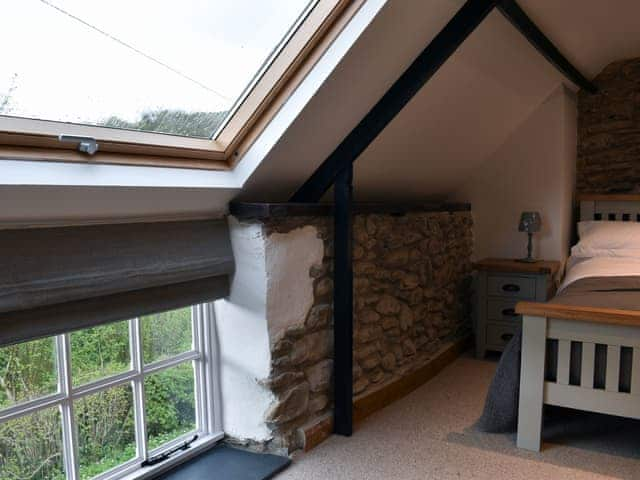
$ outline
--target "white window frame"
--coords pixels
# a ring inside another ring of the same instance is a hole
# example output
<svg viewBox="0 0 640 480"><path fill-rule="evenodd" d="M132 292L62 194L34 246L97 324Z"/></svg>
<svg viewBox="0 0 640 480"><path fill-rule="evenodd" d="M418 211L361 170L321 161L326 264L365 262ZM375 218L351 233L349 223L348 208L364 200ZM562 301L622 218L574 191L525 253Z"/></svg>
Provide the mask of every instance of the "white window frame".
<svg viewBox="0 0 640 480"><path fill-rule="evenodd" d="M146 365L143 359L140 318L128 319L131 362L130 370L78 386L73 387L71 375L70 333L55 336L58 380L58 389L57 393L28 401L0 410L0 424L48 408L57 407L61 413L62 443L65 473L68 480L80 480L78 457L77 428L73 409L75 400L118 386L131 385L133 394L135 434L137 457L93 478L93 480L130 480L150 477L184 461L214 444L224 436L221 420L221 399L219 381L219 364L213 303L193 305L191 311L193 342L193 349ZM147 447L144 393L144 379L150 375L191 361L194 367L196 429L150 451ZM199 437L188 450L176 452L168 459L155 465L142 467L142 461L191 439L195 434Z"/></svg>

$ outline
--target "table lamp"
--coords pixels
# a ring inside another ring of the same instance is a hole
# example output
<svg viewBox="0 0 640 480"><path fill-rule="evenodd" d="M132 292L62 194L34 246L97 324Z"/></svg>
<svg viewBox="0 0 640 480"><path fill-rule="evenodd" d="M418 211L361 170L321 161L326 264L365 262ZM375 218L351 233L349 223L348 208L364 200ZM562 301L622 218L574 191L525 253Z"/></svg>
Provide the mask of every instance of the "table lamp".
<svg viewBox="0 0 640 480"><path fill-rule="evenodd" d="M537 261L532 255L532 234L541 230L541 217L539 212L535 211L531 211L529 212L522 212L519 224L518 230L524 232L528 233L527 258L518 259L518 261L529 263L533 263Z"/></svg>

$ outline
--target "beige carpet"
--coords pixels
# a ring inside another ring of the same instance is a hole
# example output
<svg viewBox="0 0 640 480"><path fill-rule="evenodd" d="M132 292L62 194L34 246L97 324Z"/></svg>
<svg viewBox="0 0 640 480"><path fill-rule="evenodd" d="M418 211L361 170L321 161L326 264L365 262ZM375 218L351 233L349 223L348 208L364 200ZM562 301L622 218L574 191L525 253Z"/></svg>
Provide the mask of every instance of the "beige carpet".
<svg viewBox="0 0 640 480"><path fill-rule="evenodd" d="M367 419L350 438L334 436L309 453L296 455L290 468L278 476L276 480L402 479L569 479L640 478L640 423L607 417L615 422L608 427L600 425L593 431L573 436L569 431L564 437L548 439L541 454L517 450L512 435L481 434L470 429L482 410L485 395L496 364L491 361L480 361L464 355L434 379L406 397ZM621 426L631 431L619 432Z"/></svg>

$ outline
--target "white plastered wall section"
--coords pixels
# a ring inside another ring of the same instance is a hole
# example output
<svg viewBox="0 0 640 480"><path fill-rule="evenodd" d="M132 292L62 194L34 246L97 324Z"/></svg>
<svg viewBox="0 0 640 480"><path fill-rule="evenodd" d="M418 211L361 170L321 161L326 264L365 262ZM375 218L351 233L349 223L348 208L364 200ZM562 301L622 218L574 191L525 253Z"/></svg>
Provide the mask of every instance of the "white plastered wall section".
<svg viewBox="0 0 640 480"><path fill-rule="evenodd" d="M303 326L307 316L314 302L314 285L309 273L312 266L321 265L324 253L324 246L315 227L307 225L301 228L297 228L287 233L273 233L266 240L267 287L267 315L270 338L274 342L290 327Z"/></svg>
<svg viewBox="0 0 640 480"><path fill-rule="evenodd" d="M461 188L451 195L451 199L471 202L474 220L474 258L492 257L522 257L526 255L526 234L517 231L520 212L530 210L540 211L543 221L542 231L534 236L534 254L545 259L563 260L567 258L572 228L572 200L575 178L577 112L574 93L562 86L548 97L473 174L468 177Z"/></svg>
<svg viewBox="0 0 640 480"><path fill-rule="evenodd" d="M271 439L271 433L264 420L264 415L271 403L275 400L273 394L263 386L261 381L269 378L271 358L270 346L287 328L303 325L313 302L313 280L309 274L310 268L322 262L324 247L315 227L307 226L283 234L275 233L266 238L262 224L256 223L243 223L229 216L231 241L236 261L236 267L229 298L216 302L216 319L220 349L220 378L221 382L223 427L225 432L235 438L260 442Z"/></svg>
<svg viewBox="0 0 640 480"><path fill-rule="evenodd" d="M270 392L258 382L268 377L271 359L266 318L266 302L267 282L265 252L265 243L261 226L257 224L243 224L230 217L229 221L232 246L236 264L229 298L215 302L216 320L220 352L220 374L223 426L225 433L239 439L249 439L257 441L264 441L270 439L270 432L264 422L264 413L274 399Z"/></svg>

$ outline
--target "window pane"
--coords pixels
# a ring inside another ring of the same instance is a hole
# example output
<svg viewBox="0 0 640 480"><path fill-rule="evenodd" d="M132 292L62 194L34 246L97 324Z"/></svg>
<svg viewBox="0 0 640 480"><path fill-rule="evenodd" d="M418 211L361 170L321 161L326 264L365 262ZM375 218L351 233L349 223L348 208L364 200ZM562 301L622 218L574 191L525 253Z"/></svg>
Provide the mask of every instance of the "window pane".
<svg viewBox="0 0 640 480"><path fill-rule="evenodd" d="M26 479L33 480L65 480L63 461L61 427L60 414L58 408L50 408L0 424L0 478L10 480Z"/></svg>
<svg viewBox="0 0 640 480"><path fill-rule="evenodd" d="M80 385L129 370L131 368L130 363L129 330L128 320L71 333L71 341L72 379L74 385Z"/></svg>
<svg viewBox="0 0 640 480"><path fill-rule="evenodd" d="M145 397L148 443L150 450L158 447L196 428L195 407L194 378L193 364L189 362L151 375L145 379Z"/></svg>
<svg viewBox="0 0 640 480"><path fill-rule="evenodd" d="M309 0L184 0L179 2L167 0L113 0L106 2L79 0L19 0L3 11L0 44L13 46L4 49L0 70L0 114L31 118L88 124L209 138L221 122L232 105L309 5Z"/></svg>
<svg viewBox="0 0 640 480"><path fill-rule="evenodd" d="M87 396L75 402L74 411L77 423L80 478L89 479L136 457L135 430L132 389L130 385L125 385Z"/></svg>
<svg viewBox="0 0 640 480"><path fill-rule="evenodd" d="M23 343L7 347L0 348L0 408L5 408L12 405L39 397L57 392L58 386L55 336L44 339Z"/></svg>
<svg viewBox="0 0 640 480"><path fill-rule="evenodd" d="M192 332L191 307L184 308L147 316L141 319L142 329L143 357L146 364L164 359L193 349Z"/></svg>

